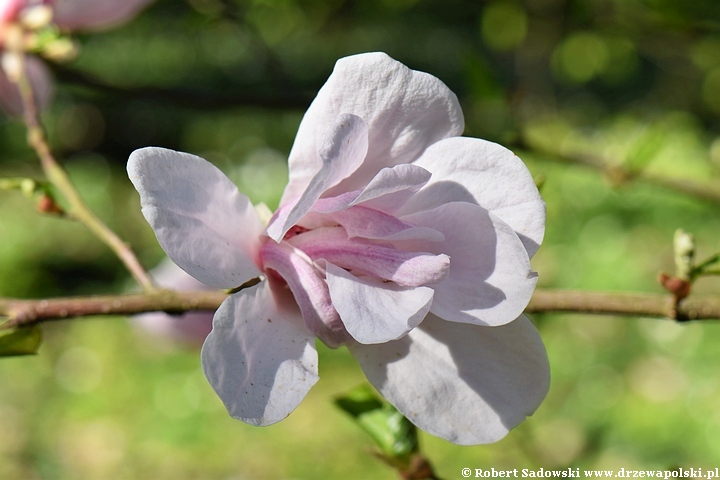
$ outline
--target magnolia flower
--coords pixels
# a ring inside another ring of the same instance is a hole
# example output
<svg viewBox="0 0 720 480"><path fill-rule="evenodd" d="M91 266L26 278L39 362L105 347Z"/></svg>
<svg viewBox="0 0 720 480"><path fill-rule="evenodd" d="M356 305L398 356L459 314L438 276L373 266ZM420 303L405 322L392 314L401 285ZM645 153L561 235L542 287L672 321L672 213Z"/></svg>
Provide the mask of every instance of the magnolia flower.
<svg viewBox="0 0 720 480"><path fill-rule="evenodd" d="M25 37L34 31L45 27L50 23L65 31L105 29L127 21L154 0L0 0L0 55L3 61L0 70L0 106L10 113L15 114L22 112L22 102L17 88L12 80L13 75L18 75L11 71L18 62L12 61L12 52L7 52L9 42L14 43L9 37ZM53 81L49 70L41 60L34 56L27 56L25 68L35 94L38 105L42 108L48 104L53 92ZM26 40L19 40L14 48L25 48Z"/></svg>
<svg viewBox="0 0 720 480"><path fill-rule="evenodd" d="M530 321L522 314L537 283L529 261L544 236L545 207L525 165L507 149L484 140L460 137L465 124L456 96L434 76L411 70L380 52L341 59L302 120L289 158L290 178L279 207L266 226L258 217L250 202L218 169L200 157L159 148L143 148L132 153L128 165L129 177L140 194L143 212L164 250L177 265L202 282L217 288L233 288L259 276L260 283L230 295L215 313L213 327L201 350L204 373L232 416L253 425L269 425L288 417L318 379L316 338L332 347L347 346L368 379L396 408L421 429L461 445L497 441L538 407L549 387L549 367L543 343Z"/></svg>

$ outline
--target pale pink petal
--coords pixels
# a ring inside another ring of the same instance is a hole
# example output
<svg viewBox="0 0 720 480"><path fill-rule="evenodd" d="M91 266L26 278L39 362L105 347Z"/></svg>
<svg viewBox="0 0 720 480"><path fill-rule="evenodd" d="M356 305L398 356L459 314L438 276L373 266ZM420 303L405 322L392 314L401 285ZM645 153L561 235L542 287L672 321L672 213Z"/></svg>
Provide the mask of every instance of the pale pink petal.
<svg viewBox="0 0 720 480"><path fill-rule="evenodd" d="M313 259L323 259L359 274L372 276L376 278L392 281L403 286L418 286L436 284L443 281L448 274L449 260L448 255L422 252L410 252L394 248L392 246L376 244L360 239L349 239L341 227L323 227L295 236L287 241Z"/></svg>
<svg viewBox="0 0 720 480"><path fill-rule="evenodd" d="M416 227L389 214L361 206L354 206L347 209L329 213L325 215L343 227L350 238L357 237L369 239L382 239L388 241L413 240L444 241L444 235L436 230L426 227Z"/></svg>
<svg viewBox="0 0 720 480"><path fill-rule="evenodd" d="M331 298L349 334L357 341L364 344L381 343L400 338L420 323L429 311L433 296L433 290L428 287L400 287L393 283L355 277L351 273L328 262L326 263L327 279Z"/></svg>
<svg viewBox="0 0 720 480"><path fill-rule="evenodd" d="M410 164L402 164L389 168L383 168L369 183L362 191L360 195L353 201L352 206L361 204L367 207L391 213L395 211L400 207L429 181L432 174L423 168Z"/></svg>
<svg viewBox="0 0 720 480"><path fill-rule="evenodd" d="M485 327L446 322L429 314L421 325L399 340L377 345L350 344L349 348L370 381L384 397L412 422L423 430L460 445L482 444L497 441L534 412L547 394L549 387L549 366L545 350L537 331L529 320L523 316L508 324L498 327Z"/></svg>
<svg viewBox="0 0 720 480"><path fill-rule="evenodd" d="M131 154L127 168L130 179L140 194L143 214L154 230L160 244L171 259L184 270L202 282L217 288L233 288L261 274L258 264L259 237L264 228L248 198L239 193L235 185L217 168L200 157L161 148L150 147L137 150Z"/></svg>
<svg viewBox="0 0 720 480"><path fill-rule="evenodd" d="M394 212L400 207L422 187L426 184L431 177L431 173L424 169L410 164L402 164L391 167L383 168L370 182L366 187L361 190L342 193L336 196L319 199L313 206L312 211L320 213L330 213L345 209L355 205L361 205L365 207L385 212Z"/></svg>
<svg viewBox="0 0 720 480"><path fill-rule="evenodd" d="M54 0L53 22L61 28L69 30L91 30L108 28L130 20L154 0Z"/></svg>
<svg viewBox="0 0 720 480"><path fill-rule="evenodd" d="M425 187L404 206L403 212L424 210L453 201L464 201L476 203L499 217L514 229L523 242L530 256L534 255L544 236L545 206L531 175L521 160L509 150L497 144L474 138L457 137L443 140L429 147L414 164L432 172L432 177Z"/></svg>
<svg viewBox="0 0 720 480"><path fill-rule="evenodd" d="M202 348L202 364L205 375L232 417L254 425L270 425L286 418L299 404L318 379L318 361L314 336L304 327L301 315L289 293L279 288L274 290L267 280L259 284L232 295L225 300L215 314L212 331Z"/></svg>
<svg viewBox="0 0 720 480"><path fill-rule="evenodd" d="M25 8L26 0L0 0L0 23L9 23L10 21L15 20L15 18L21 9ZM0 25L0 29L2 28Z"/></svg>
<svg viewBox="0 0 720 480"><path fill-rule="evenodd" d="M310 182L300 198L283 207L269 225L267 231L269 236L279 242L288 230L310 211L313 205L327 189L338 183L357 169L362 163L365 158L368 147L368 133L367 126L363 120L356 116L347 114L342 114L337 117L327 133L325 141L318 153L322 161L322 166Z"/></svg>
<svg viewBox="0 0 720 480"><path fill-rule="evenodd" d="M52 98L54 91L54 82L50 71L43 61L33 56L26 56L26 71L34 93L36 107L39 111L46 109ZM0 106L7 112L12 115L21 115L23 111L23 103L17 86L8 79L4 72L0 68Z"/></svg>
<svg viewBox="0 0 720 480"><path fill-rule="evenodd" d="M333 72L304 116L289 157L290 179L281 203L285 203L300 196L322 165L317 153L324 140L324 134L339 114L348 113L356 115L363 119L369 128L369 149L367 159L355 173L329 192L329 196L363 188L382 168L412 162L429 146L441 139L462 134L464 121L456 96L438 79L428 74L411 70L383 53L368 53L344 58L338 61Z"/></svg>
<svg viewBox="0 0 720 480"><path fill-rule="evenodd" d="M475 204L460 202L455 202L403 218L413 224L431 226L445 234L444 242L419 242L416 248L430 252L447 254L450 258L450 271L447 280L433 286L435 295L431 312L446 320L484 325L502 325L518 317L527 305L537 283L537 274L532 271L528 255L520 239L510 227L497 217Z"/></svg>
<svg viewBox="0 0 720 480"><path fill-rule="evenodd" d="M311 212L320 213L330 213L345 209L350 207L361 193L361 191L357 191L347 192L334 197L320 198L313 206Z"/></svg>
<svg viewBox="0 0 720 480"><path fill-rule="evenodd" d="M337 312L332 303L324 275L306 254L289 243L284 241L278 244L272 241L266 241L263 246L260 253L265 269L274 271L286 282L299 307L306 326L311 331L329 346L336 347L342 344L347 338L347 334Z"/></svg>

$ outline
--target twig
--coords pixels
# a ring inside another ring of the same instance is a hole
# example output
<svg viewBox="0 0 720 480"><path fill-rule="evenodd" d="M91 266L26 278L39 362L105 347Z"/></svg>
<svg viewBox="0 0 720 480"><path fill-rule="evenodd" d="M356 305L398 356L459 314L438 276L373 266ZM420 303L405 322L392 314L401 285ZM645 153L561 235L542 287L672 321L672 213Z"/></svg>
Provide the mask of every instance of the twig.
<svg viewBox="0 0 720 480"><path fill-rule="evenodd" d="M227 89L220 92L216 91L182 88L176 88L141 86L128 87L118 86L84 72L71 69L65 66L53 65L53 70L60 81L70 84L82 86L112 96L115 101L119 99L135 100L147 100L157 103L165 103L175 107L179 106L197 109L216 109L242 107L256 108L268 110L285 111L292 110L305 111L310 104L313 97L304 91L296 89L291 90L287 88L267 92L267 84L272 82L265 82L262 89L254 85L249 85L244 88ZM312 85L306 90L315 91L319 86Z"/></svg>
<svg viewBox="0 0 720 480"><path fill-rule="evenodd" d="M621 184L629 181L636 180L666 188L693 197L709 202L720 203L720 182L705 182L689 179L678 178L649 172L645 169L636 170L620 165L610 164L599 156L578 152L569 153L553 151L538 145L526 143L521 139L516 146L540 154L553 161L568 164L577 164L603 172L614 184Z"/></svg>
<svg viewBox="0 0 720 480"><path fill-rule="evenodd" d="M525 311L529 313L582 313L603 315L634 316L665 318L681 321L694 320L720 319L720 297L714 296L697 295L689 297L677 304L674 295L646 293L617 293L595 292L564 290L549 290L537 289Z"/></svg>
<svg viewBox="0 0 720 480"><path fill-rule="evenodd" d="M0 315L9 318L3 326L8 328L31 325L63 319L101 315L129 315L157 311L177 313L193 310L216 310L228 294L222 291L187 291L158 290L148 293L43 299L28 299L0 298ZM638 293L617 293L538 289L526 309L526 313L581 313L603 315L655 317L672 319L678 321L720 319L720 297L699 295L683 300L676 308L674 297L668 294Z"/></svg>
<svg viewBox="0 0 720 480"><path fill-rule="evenodd" d="M149 293L43 299L34 300L7 298L0 298L0 315L10 318L1 327L12 328L77 317L85 317L103 315L129 315L157 311L164 311L170 313L180 313L193 310L216 310L228 294L222 291L191 291L181 292L170 290L156 290Z"/></svg>
<svg viewBox="0 0 720 480"><path fill-rule="evenodd" d="M94 214L82 199L64 168L57 162L48 145L44 130L40 122L33 90L24 65L24 53L19 52L21 67L17 85L23 101L23 116L28 132L28 142L40 158L42 168L49 182L53 184L63 196L69 205L67 212L69 216L81 222L96 236L109 247L124 264L128 270L145 291L153 291L157 289L153 281L128 245L124 242Z"/></svg>

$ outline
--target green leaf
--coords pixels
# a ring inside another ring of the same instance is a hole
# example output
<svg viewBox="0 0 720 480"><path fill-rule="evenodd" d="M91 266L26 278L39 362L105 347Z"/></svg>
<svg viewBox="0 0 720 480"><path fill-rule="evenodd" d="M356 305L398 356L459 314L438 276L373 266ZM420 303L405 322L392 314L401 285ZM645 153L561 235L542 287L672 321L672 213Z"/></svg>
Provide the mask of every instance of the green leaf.
<svg viewBox="0 0 720 480"><path fill-rule="evenodd" d="M717 254L710 257L704 261L700 264L694 267L691 273L691 277L694 278L705 275L718 275L718 268L717 268L720 263L720 254Z"/></svg>
<svg viewBox="0 0 720 480"><path fill-rule="evenodd" d="M367 385L363 385L354 389L343 396L336 399L336 404L355 419L359 426L371 436L382 452L389 459L397 460L404 464L408 462L412 453L418 452L418 443L416 427L391 405L378 397L376 393Z"/></svg>
<svg viewBox="0 0 720 480"><path fill-rule="evenodd" d="M42 329L38 326L24 327L4 330L0 330L0 357L28 355L36 354L42 341Z"/></svg>

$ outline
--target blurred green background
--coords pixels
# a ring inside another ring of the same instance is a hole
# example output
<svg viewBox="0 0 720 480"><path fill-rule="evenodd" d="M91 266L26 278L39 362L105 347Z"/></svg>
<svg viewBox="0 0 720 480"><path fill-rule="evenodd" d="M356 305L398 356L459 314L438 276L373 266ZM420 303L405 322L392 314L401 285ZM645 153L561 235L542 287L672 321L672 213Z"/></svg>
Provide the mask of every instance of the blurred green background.
<svg viewBox="0 0 720 480"><path fill-rule="evenodd" d="M159 0L129 24L109 32L76 35L81 51L76 61L52 67L58 84L54 103L44 117L53 147L96 212L135 247L146 266L158 264L164 256L140 212L138 199L123 169L133 149L156 144L201 155L222 168L252 200L276 207L287 175L286 158L303 112L340 57L366 51L384 51L414 69L430 72L444 81L459 97L466 117L466 135L498 141L519 153L539 181L548 207L547 238L533 262L542 287L661 293L656 277L660 271L672 272L672 234L679 227L696 234L700 260L720 251L720 205L642 180L649 175L720 184L720 3L715 0L495 0ZM397 478L397 474L372 456L372 440L333 405L333 398L364 382L363 375L346 350L321 349L321 380L290 418L274 426L256 429L231 419L202 377L197 348L151 335L124 318L74 320L47 325L39 356L0 359L0 479L154 479ZM533 315L548 348L552 372L551 392L536 414L497 444L463 448L421 433L422 448L442 478L461 478L461 468L579 468L612 469L720 468L720 324L709 322L678 325L665 320L574 315ZM0 191L0 296L34 297L126 291L132 283L118 261L80 225L37 214L32 202L13 191ZM25 145L24 126L15 119L0 116L0 176L40 176L37 160ZM602 171L566 160L588 156L609 166ZM702 278L695 291L718 294L719 280ZM638 177L617 175L618 167L638 172Z"/></svg>

